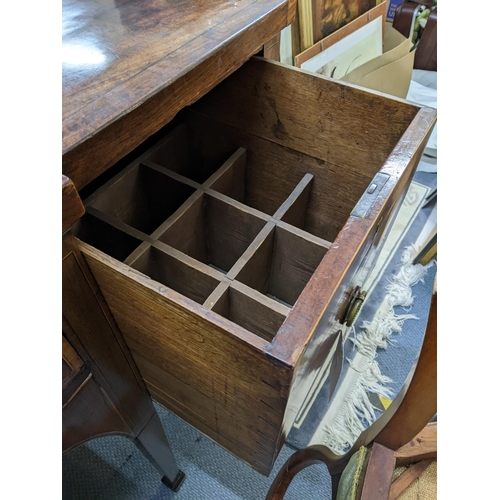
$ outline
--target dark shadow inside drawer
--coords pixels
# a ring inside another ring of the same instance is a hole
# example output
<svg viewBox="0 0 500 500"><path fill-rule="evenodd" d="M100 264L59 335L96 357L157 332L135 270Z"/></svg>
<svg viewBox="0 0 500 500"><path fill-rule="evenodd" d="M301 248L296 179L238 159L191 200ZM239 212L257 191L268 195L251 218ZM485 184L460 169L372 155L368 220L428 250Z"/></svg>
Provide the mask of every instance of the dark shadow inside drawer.
<svg viewBox="0 0 500 500"><path fill-rule="evenodd" d="M114 258L123 262L127 257L131 253L141 244L140 240L116 228L95 216L86 212L81 219L72 228L74 234L81 240L104 252Z"/></svg>
<svg viewBox="0 0 500 500"><path fill-rule="evenodd" d="M134 164L119 175L113 181L90 205L113 218L141 231L146 234L150 234L182 205L195 190L193 187L178 181L156 170L141 164Z"/></svg>
<svg viewBox="0 0 500 500"><path fill-rule="evenodd" d="M199 141L198 137L193 136L193 131L187 127L185 123L176 121L173 124L178 123L172 130L172 124L168 127L170 130L162 137L158 141L148 152L141 156L141 160L147 160L181 175L201 184L213 174L220 165L217 160L214 162L200 156L199 151L196 145Z"/></svg>
<svg viewBox="0 0 500 500"><path fill-rule="evenodd" d="M266 223L266 221L244 210L208 194L200 191L191 198L193 202L180 213L178 213L162 234L158 234L158 240L169 245L201 262L227 273L244 252Z"/></svg>
<svg viewBox="0 0 500 500"><path fill-rule="evenodd" d="M155 280L202 305L219 283L218 280L199 269L184 262L173 256L166 253L159 249L149 245L146 249L130 266L135 269Z"/></svg>

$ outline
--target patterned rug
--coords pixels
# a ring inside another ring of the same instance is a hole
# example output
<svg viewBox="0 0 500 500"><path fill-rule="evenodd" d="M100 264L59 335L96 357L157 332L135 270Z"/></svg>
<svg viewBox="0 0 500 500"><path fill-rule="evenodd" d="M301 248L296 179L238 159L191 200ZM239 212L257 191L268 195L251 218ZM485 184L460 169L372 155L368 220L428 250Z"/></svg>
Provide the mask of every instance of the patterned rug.
<svg viewBox="0 0 500 500"><path fill-rule="evenodd" d="M363 307L355 323L346 334L344 344L344 362L340 378L332 398L330 399L329 365L317 374L316 380L298 415L286 443L297 450L313 444L325 444L341 455L354 443L359 434L382 413L402 386L420 348L426 323L432 288L437 267L435 261L431 261L427 266L413 265L412 260L436 220L436 203L428 203L427 198L436 186L436 175L424 172L417 172L398 215L392 230L382 250L376 267L372 271L364 288L368 292Z"/></svg>

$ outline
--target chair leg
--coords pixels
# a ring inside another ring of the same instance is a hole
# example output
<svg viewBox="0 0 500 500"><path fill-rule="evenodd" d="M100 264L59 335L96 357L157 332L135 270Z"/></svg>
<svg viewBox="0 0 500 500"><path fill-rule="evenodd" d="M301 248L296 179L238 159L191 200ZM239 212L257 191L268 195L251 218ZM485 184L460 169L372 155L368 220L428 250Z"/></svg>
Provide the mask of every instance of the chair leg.
<svg viewBox="0 0 500 500"><path fill-rule="evenodd" d="M282 500L291 482L297 473L311 465L323 463L327 467L332 479L332 499L335 498L341 473L347 458L335 456L330 449L323 445L313 445L297 451L293 454L281 468L267 493L266 500Z"/></svg>
<svg viewBox="0 0 500 500"><path fill-rule="evenodd" d="M339 473L333 474L331 475L332 491L332 500L335 500L337 496L338 489L342 473L341 475L340 471Z"/></svg>
<svg viewBox="0 0 500 500"><path fill-rule="evenodd" d="M267 493L266 500L282 500L292 480L296 473L292 473L288 470L290 463L292 457L290 457L280 470L274 480L270 488Z"/></svg>

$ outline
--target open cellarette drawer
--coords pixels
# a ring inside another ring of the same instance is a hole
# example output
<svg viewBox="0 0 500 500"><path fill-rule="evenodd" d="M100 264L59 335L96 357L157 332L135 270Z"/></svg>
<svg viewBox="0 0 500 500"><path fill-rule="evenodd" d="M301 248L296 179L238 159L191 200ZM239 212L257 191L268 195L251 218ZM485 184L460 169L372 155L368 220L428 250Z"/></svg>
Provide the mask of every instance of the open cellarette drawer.
<svg viewBox="0 0 500 500"><path fill-rule="evenodd" d="M82 250L154 399L262 473L268 475L318 370L339 355L338 345L355 299L410 182L436 118L435 111L263 59L253 58L194 104L182 110L151 146L85 199L86 214L74 228Z"/></svg>

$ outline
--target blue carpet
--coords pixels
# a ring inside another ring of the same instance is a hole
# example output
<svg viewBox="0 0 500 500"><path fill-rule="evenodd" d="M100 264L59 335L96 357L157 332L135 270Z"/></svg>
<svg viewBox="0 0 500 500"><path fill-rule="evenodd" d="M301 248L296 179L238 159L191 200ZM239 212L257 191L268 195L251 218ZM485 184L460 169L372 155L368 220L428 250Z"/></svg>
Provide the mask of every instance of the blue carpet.
<svg viewBox="0 0 500 500"><path fill-rule="evenodd" d="M162 484L160 475L134 444L124 437L108 436L94 439L63 455L63 499L68 500L156 500L165 499L188 500L263 500L275 476L282 465L295 450L285 445L278 458L271 476L267 478L249 467L193 428L166 410L159 403L155 405L178 465L186 473L186 479L177 493L172 492ZM285 497L288 500L319 500L331 498L331 482L326 467L320 464L308 468L298 474L292 483Z"/></svg>

